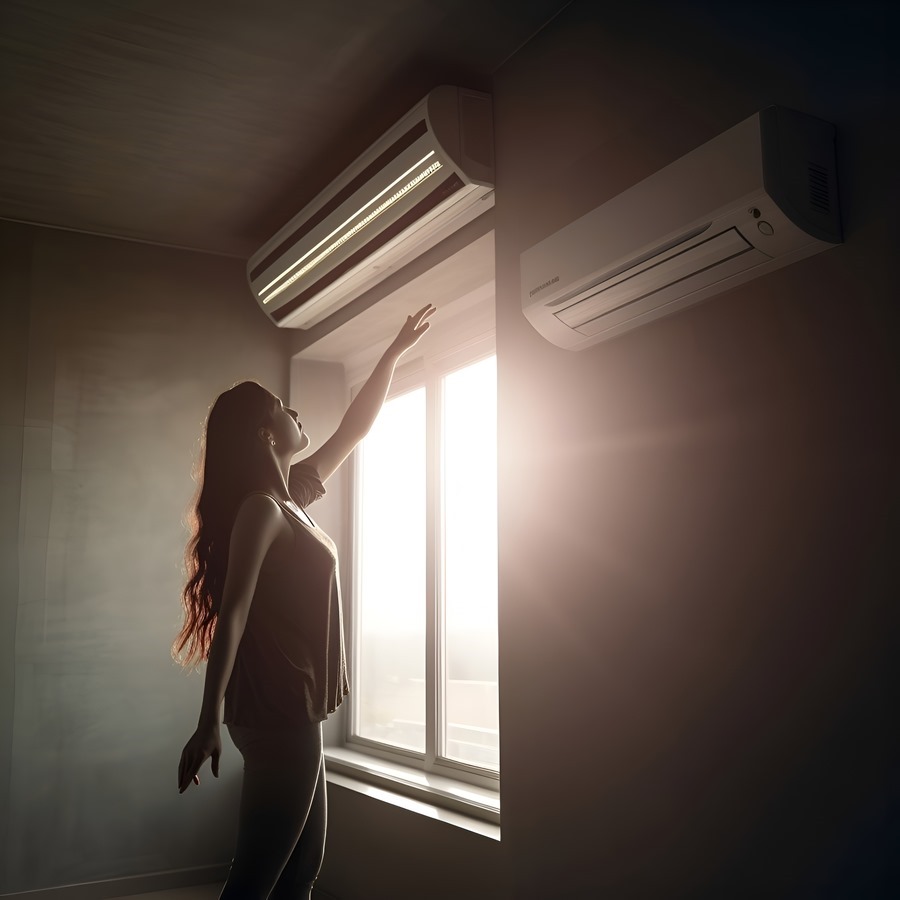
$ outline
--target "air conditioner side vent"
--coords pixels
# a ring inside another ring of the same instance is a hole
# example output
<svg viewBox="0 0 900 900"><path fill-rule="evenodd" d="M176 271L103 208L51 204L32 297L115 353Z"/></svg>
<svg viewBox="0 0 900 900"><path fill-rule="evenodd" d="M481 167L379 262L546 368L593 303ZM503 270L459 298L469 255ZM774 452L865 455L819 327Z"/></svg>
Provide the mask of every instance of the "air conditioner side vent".
<svg viewBox="0 0 900 900"><path fill-rule="evenodd" d="M828 177L828 170L814 163L808 162L808 193L810 206L825 215L829 215L831 210Z"/></svg>

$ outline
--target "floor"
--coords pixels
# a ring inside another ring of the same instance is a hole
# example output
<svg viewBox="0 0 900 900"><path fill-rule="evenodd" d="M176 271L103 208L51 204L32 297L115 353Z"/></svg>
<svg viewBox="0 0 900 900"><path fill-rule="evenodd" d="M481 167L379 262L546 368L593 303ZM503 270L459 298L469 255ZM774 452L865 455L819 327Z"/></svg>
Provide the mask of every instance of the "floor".
<svg viewBox="0 0 900 900"><path fill-rule="evenodd" d="M202 885L186 888L180 888L156 892L113 898L113 900L217 900L222 887L221 883Z"/></svg>
<svg viewBox="0 0 900 900"><path fill-rule="evenodd" d="M222 887L220 883L202 885L186 888L181 888L112 898L112 900L217 900ZM320 898L326 900L332 896L315 890L313 891L314 898Z"/></svg>

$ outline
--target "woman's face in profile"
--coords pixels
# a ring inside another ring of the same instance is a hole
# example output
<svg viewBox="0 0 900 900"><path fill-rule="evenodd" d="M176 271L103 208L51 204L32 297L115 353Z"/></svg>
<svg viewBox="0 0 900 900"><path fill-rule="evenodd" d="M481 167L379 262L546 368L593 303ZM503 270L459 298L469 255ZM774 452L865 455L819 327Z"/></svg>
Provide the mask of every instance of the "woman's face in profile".
<svg viewBox="0 0 900 900"><path fill-rule="evenodd" d="M277 451L289 451L295 453L301 451L309 446L310 441L308 436L302 429L298 414L295 410L285 406L279 398L273 396L275 406L273 416L272 431Z"/></svg>

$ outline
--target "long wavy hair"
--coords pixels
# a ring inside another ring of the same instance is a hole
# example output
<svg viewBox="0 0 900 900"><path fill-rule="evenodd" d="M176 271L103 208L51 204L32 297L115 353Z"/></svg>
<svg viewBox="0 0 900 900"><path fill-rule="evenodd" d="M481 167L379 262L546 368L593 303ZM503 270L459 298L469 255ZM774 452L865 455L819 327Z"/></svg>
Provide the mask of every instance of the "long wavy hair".
<svg viewBox="0 0 900 900"><path fill-rule="evenodd" d="M192 533L185 551L186 584L182 592L183 624L172 647L173 658L185 668L193 669L207 659L220 609L228 559L231 530L239 505L248 494L259 488L264 476L265 457L258 433L259 427L271 424L277 402L272 394L256 382L247 381L236 384L217 398L209 412L201 441L200 474L195 503L187 522Z"/></svg>

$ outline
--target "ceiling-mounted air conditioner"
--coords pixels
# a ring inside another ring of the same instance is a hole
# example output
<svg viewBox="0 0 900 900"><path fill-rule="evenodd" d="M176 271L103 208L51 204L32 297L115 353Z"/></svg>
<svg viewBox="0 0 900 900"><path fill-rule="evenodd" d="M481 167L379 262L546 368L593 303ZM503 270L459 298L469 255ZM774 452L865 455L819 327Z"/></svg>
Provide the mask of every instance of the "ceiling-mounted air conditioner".
<svg viewBox="0 0 900 900"><path fill-rule="evenodd" d="M488 95L451 86L435 88L250 258L247 269L249 284L260 306L278 326L298 328L314 325L493 205L493 145L491 101Z"/></svg>
<svg viewBox="0 0 900 900"><path fill-rule="evenodd" d="M781 107L768 107L658 171L521 254L521 288L524 313L541 335L562 348L582 349L676 311L771 270L819 252L842 240L836 180L833 125L811 116Z"/></svg>

